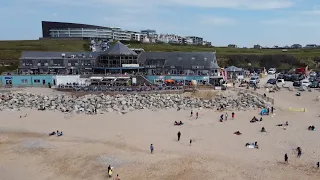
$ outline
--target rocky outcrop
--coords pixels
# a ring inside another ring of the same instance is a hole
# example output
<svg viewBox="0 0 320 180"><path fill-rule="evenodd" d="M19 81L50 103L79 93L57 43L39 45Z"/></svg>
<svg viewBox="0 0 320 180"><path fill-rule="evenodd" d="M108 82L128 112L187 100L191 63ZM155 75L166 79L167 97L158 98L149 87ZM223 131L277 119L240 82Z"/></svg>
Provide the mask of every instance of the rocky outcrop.
<svg viewBox="0 0 320 180"><path fill-rule="evenodd" d="M240 92L236 95L230 95L226 96L220 95L209 100L205 100L200 98L186 97L181 95L171 94L167 94L123 95L110 96L108 95L87 95L80 97L65 95L44 95L25 93L0 93L0 110L20 110L24 108L29 108L41 110L50 110L55 111L91 114L94 114L95 110L99 113L109 112L113 112L115 111L123 114L132 111L144 109L150 109L154 110L171 108L182 109L190 109L199 108L216 109L222 106L229 110L245 110L265 107L264 106L268 103L266 101L253 95Z"/></svg>

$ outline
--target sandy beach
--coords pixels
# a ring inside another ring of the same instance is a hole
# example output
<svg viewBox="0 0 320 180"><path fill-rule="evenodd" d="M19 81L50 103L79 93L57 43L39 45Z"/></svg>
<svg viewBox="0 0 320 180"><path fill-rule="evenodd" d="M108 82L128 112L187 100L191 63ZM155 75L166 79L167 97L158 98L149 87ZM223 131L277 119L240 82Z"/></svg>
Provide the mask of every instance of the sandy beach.
<svg viewBox="0 0 320 180"><path fill-rule="evenodd" d="M275 115L263 116L263 122L249 123L253 116L260 118L258 109L249 111L235 112L235 119L219 122L220 111L201 109L194 109L194 112L199 112L199 118L190 117L190 111L172 109L155 111L147 110L136 111L121 115L114 113L109 113L94 115L74 115L57 112L26 109L19 112L9 111L0 111L0 179L7 180L49 180L53 179L66 180L100 180L107 179L107 165L114 167L114 177L117 173L121 179L134 180L171 180L175 179L186 180L204 179L209 180L301 180L319 180L320 172L316 167L316 162L320 161L320 116L320 102L313 100L320 94L318 90L311 92L302 92L302 96L298 97L294 93L283 88L280 92L266 94L275 99ZM259 143L259 149L250 149L245 146L246 142L255 142ZM64 135L60 137L53 136L49 138L48 133L56 130L63 131ZM307 108L307 112L289 112L288 107L297 108ZM275 125L288 121L289 125L286 130ZM298 159L295 150L299 145L302 149L302 156ZM184 121L184 126L173 126L174 121ZM284 163L284 153L289 155L289 164ZM307 131L309 125L313 125L318 129L315 131ZM150 154L149 145L154 144L155 152ZM181 140L177 141L177 131L182 133ZM234 135L234 131L240 131L242 135ZM259 132L262 127L266 129L266 133ZM192 145L188 144L190 139L193 139ZM262 88L258 92L263 93ZM228 112L230 118L232 112Z"/></svg>

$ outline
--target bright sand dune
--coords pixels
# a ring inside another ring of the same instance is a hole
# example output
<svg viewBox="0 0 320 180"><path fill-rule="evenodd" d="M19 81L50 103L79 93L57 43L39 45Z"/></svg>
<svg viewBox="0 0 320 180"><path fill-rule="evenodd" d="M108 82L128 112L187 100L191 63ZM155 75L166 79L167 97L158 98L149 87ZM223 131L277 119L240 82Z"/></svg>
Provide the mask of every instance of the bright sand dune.
<svg viewBox="0 0 320 180"><path fill-rule="evenodd" d="M109 164L115 168L114 175L119 174L122 179L137 180L171 180L175 179L188 180L204 179L249 180L280 180L292 179L315 180L320 178L320 171L315 168L316 161L320 161L320 111L320 102L312 101L320 92L304 92L300 98L294 96L294 92L283 90L271 95L276 98L276 105L277 111L275 117L264 117L264 121L253 124L248 122L253 116L257 116L258 110L249 112L236 112L236 119L221 123L217 121L220 113L207 110L199 110L200 116L198 120L189 117L190 111L165 110L156 112L144 110L121 115L114 113L102 114L94 116L80 115L68 115L57 112L43 112L31 110L25 110L21 112L14 112L4 111L0 112L0 179L9 180L73 180L86 179L95 180L106 179L106 169ZM64 133L64 137L48 137L47 133L61 129ZM306 107L309 112L287 112L290 107ZM258 142L260 149L249 149L245 147L245 142ZM297 158L293 150L298 146L302 148L303 154L301 158ZM289 126L286 131L275 125L289 120ZM178 128L173 126L173 122L182 120L186 124ZM289 156L289 165L283 164L283 157L286 152ZM315 125L318 130L312 133L306 129L310 125ZM155 147L155 153L150 155L149 146L152 142ZM182 133L181 141L177 142L177 131ZM262 126L266 127L267 133L259 133ZM232 133L238 130L243 133L240 137ZM193 144L189 147L189 139L193 139ZM25 118L18 117L27 114Z"/></svg>

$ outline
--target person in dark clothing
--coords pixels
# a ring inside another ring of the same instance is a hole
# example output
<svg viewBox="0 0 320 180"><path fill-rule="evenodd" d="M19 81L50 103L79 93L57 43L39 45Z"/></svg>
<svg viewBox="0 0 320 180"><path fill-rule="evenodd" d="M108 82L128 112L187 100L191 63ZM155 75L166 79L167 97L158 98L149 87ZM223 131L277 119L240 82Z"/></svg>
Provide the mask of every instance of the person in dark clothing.
<svg viewBox="0 0 320 180"><path fill-rule="evenodd" d="M150 146L151 155L154 151L154 147L152 143Z"/></svg>
<svg viewBox="0 0 320 180"><path fill-rule="evenodd" d="M192 143L192 139L190 139L190 147Z"/></svg>
<svg viewBox="0 0 320 180"><path fill-rule="evenodd" d="M274 107L272 105L271 110L272 115L274 112Z"/></svg>
<svg viewBox="0 0 320 180"><path fill-rule="evenodd" d="M191 109L191 111L190 115L191 113L190 117L194 116L193 115L193 111Z"/></svg>
<svg viewBox="0 0 320 180"><path fill-rule="evenodd" d="M266 131L264 127L262 127L261 132L266 132Z"/></svg>
<svg viewBox="0 0 320 180"><path fill-rule="evenodd" d="M320 162L317 162L317 168L320 168Z"/></svg>
<svg viewBox="0 0 320 180"><path fill-rule="evenodd" d="M57 133L53 131L52 133L49 133L49 136L57 135L55 134Z"/></svg>
<svg viewBox="0 0 320 180"><path fill-rule="evenodd" d="M288 157L287 152L284 157L285 163L288 163Z"/></svg>
<svg viewBox="0 0 320 180"><path fill-rule="evenodd" d="M178 141L180 141L181 134L180 130L177 134L178 137Z"/></svg>
<svg viewBox="0 0 320 180"><path fill-rule="evenodd" d="M300 147L296 147L298 148L296 149L298 154L297 153L297 157L301 157L302 153L302 151Z"/></svg>
<svg viewBox="0 0 320 180"><path fill-rule="evenodd" d="M109 164L108 169L108 175L111 169L111 166Z"/></svg>
<svg viewBox="0 0 320 180"><path fill-rule="evenodd" d="M271 108L267 108L267 113L269 116L270 109Z"/></svg>

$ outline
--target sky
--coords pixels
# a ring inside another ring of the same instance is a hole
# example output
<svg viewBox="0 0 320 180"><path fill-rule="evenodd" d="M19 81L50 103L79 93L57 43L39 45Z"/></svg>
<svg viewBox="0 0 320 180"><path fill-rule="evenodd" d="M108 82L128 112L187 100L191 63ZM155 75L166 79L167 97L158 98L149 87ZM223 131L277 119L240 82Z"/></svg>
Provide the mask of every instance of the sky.
<svg viewBox="0 0 320 180"><path fill-rule="evenodd" d="M320 44L320 0L2 0L0 7L0 40L18 40L37 39L42 36L41 21L49 21L70 22L115 27L120 27L125 30L130 30L139 31L143 29L153 29L160 33L164 33L175 34L185 36L198 36L202 37L206 40L211 41L213 46L225 46L229 44L235 44L241 47L251 47L255 44L272 47L273 45L282 46L296 44Z"/></svg>

